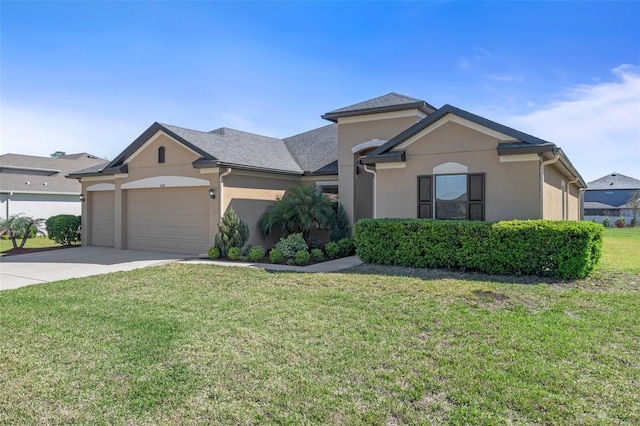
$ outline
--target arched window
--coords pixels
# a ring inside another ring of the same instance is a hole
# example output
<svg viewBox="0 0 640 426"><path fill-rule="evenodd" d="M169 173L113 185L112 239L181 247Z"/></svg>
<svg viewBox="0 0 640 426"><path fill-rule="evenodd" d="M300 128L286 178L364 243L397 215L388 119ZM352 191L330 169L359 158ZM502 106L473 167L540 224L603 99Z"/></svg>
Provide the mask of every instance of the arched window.
<svg viewBox="0 0 640 426"><path fill-rule="evenodd" d="M158 149L158 163L165 163L165 148L164 146L160 146Z"/></svg>

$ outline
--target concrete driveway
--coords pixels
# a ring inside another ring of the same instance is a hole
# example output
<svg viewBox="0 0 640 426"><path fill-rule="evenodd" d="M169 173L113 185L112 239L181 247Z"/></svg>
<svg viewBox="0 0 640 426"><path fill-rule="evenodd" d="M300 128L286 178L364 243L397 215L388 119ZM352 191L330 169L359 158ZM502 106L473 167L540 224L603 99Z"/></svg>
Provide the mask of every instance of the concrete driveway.
<svg viewBox="0 0 640 426"><path fill-rule="evenodd" d="M184 259L190 257L182 254L164 253L114 249L101 247L78 247L11 256L0 257L0 290L14 289L28 285L108 273L120 271L125 271L168 263Z"/></svg>

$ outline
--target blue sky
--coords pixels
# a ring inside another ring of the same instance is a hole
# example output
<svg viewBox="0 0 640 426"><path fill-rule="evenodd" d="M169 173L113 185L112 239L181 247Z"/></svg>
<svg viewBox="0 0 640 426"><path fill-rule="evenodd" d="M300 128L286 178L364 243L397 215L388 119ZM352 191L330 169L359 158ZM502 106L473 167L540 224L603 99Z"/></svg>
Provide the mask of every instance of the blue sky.
<svg viewBox="0 0 640 426"><path fill-rule="evenodd" d="M640 178L640 2L411 2L120 2L0 1L0 85L1 151L46 156L54 151L87 152L112 159L155 121L204 131L224 126L276 137L290 136L325 124L320 114L394 91L425 100L436 107L450 104L551 141L562 147L587 182L614 171Z"/></svg>

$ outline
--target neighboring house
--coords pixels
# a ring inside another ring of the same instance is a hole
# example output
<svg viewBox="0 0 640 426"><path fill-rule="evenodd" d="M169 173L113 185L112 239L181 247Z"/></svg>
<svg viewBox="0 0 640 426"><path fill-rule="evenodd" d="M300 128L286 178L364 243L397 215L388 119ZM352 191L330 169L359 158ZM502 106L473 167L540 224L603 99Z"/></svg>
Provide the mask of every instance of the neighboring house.
<svg viewBox="0 0 640 426"><path fill-rule="evenodd" d="M81 215L82 205L80 200L81 186L78 182L66 178L66 175L81 168L104 164L106 160L84 153L78 153L55 158L13 154L0 155L0 217L4 219L17 214L23 214L30 217L47 219L52 216L60 214Z"/></svg>
<svg viewBox="0 0 640 426"><path fill-rule="evenodd" d="M594 220L601 223L605 217L611 217L615 218L622 217L633 217L633 208L628 204L634 191L640 190L640 180L635 179L615 172L588 183L586 191L584 193L584 218L587 220Z"/></svg>
<svg viewBox="0 0 640 426"><path fill-rule="evenodd" d="M553 144L448 105L438 109L421 100L394 93L326 113L322 117L333 123L283 140L225 128L204 132L155 123L105 167L77 171L68 177L80 179L86 200L83 209L83 244L198 254L206 252L213 243L221 215L231 206L250 227L250 244L271 245L273 241L263 241L256 223L269 202L283 195L290 186L300 182L320 187L326 193L336 194L352 222L365 217L426 217L496 221L506 219L581 219L580 189L587 186L560 148Z"/></svg>

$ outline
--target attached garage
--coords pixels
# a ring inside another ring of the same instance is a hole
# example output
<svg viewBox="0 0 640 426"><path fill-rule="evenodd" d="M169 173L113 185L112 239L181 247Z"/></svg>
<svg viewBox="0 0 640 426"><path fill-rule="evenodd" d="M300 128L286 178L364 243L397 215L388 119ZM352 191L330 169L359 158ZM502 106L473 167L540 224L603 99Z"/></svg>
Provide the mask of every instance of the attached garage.
<svg viewBox="0 0 640 426"><path fill-rule="evenodd" d="M91 241L91 245L109 247L114 247L114 220L115 216L114 195L114 191L111 190L107 191L93 191L89 192L88 202L90 203L90 209L91 213L89 216L91 221L90 225Z"/></svg>
<svg viewBox="0 0 640 426"><path fill-rule="evenodd" d="M208 186L189 187L126 189L126 222L127 248L134 250L144 250L187 254L196 255L207 252L209 248L209 227L210 205L212 201L208 193Z"/></svg>

